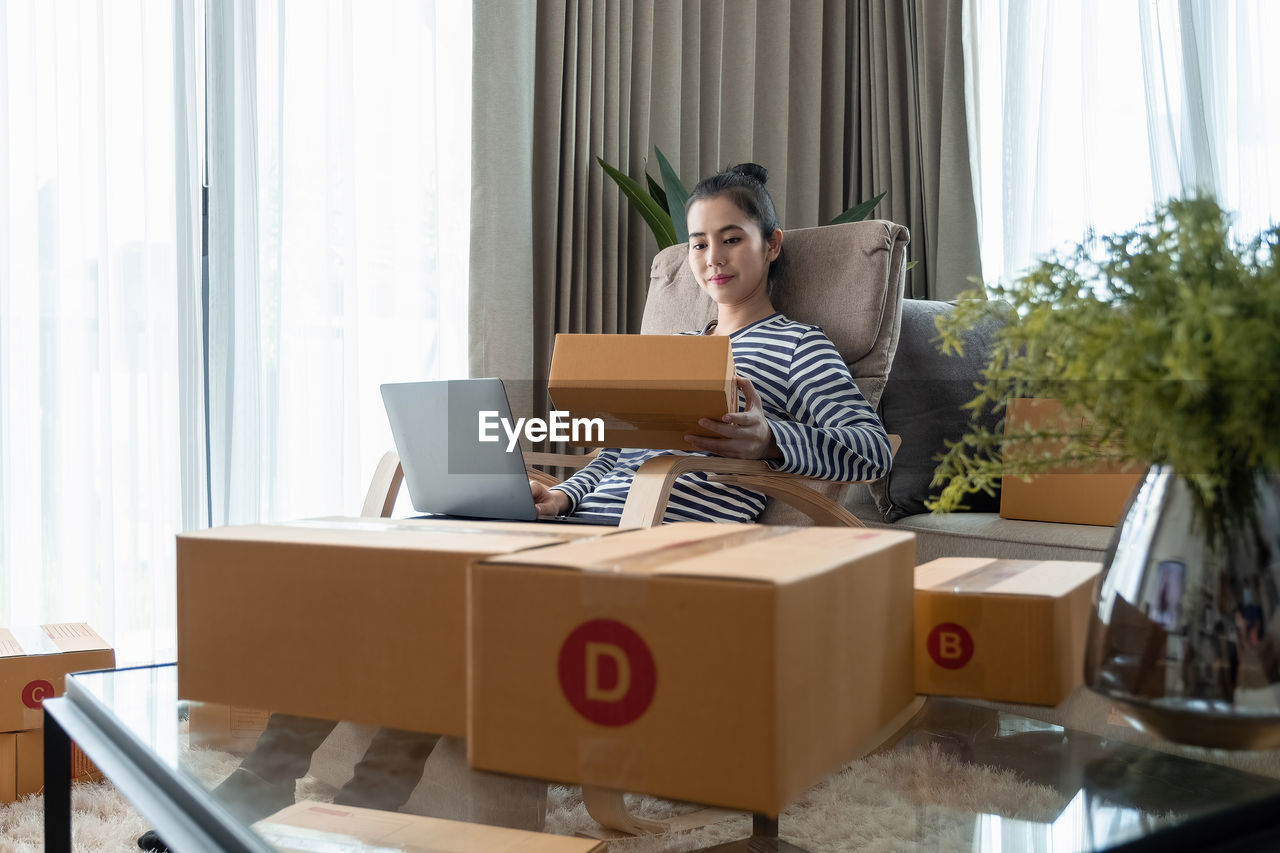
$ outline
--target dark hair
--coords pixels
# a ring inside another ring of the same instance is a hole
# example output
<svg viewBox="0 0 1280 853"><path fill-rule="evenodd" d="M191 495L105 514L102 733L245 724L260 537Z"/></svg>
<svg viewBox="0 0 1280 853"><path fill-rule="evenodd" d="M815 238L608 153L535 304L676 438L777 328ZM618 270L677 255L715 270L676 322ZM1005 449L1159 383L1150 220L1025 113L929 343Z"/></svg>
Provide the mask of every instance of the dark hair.
<svg viewBox="0 0 1280 853"><path fill-rule="evenodd" d="M768 173L764 167L754 163L744 163L729 167L721 172L703 179L696 185L686 202L684 210L686 217L691 206L697 201L725 196L752 219L760 228L762 237L767 241L774 231L781 228L771 196L765 186ZM785 270L784 250L780 250L778 256L771 262L768 273L768 291L771 297Z"/></svg>

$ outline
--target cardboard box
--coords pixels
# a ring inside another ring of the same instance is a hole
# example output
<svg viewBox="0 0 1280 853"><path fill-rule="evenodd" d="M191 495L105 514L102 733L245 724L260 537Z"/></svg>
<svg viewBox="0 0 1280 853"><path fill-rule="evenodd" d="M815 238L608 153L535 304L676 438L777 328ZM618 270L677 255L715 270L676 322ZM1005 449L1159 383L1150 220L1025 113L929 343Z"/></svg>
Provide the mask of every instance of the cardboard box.
<svg viewBox="0 0 1280 853"><path fill-rule="evenodd" d="M681 523L619 533L614 537L492 558L473 564L470 575L469 714L468 759L475 768L637 792L776 815L801 793L865 749L867 741L912 702L911 575L915 554L913 534L862 529Z"/></svg>
<svg viewBox="0 0 1280 853"><path fill-rule="evenodd" d="M0 733L0 804L6 804L31 794L39 793L43 788L43 728L29 731ZM104 777L73 741L71 745L71 776L73 781L98 781Z"/></svg>
<svg viewBox="0 0 1280 853"><path fill-rule="evenodd" d="M1058 465L1025 481L1020 476L1007 476L1002 479L1000 513L1001 518L1114 526L1120 519L1130 496L1144 476L1136 467L1100 462L1090 466ZM1049 399L1013 398L1007 402L1005 458L1018 453L1052 453L1054 446L1051 442L1036 443L1026 448L1023 442L1011 441L1011 437L1028 429L1071 428L1073 419L1064 413L1060 401Z"/></svg>
<svg viewBox="0 0 1280 853"><path fill-rule="evenodd" d="M601 418L604 422L603 442L588 438L568 443L578 446L592 446L692 450L684 435L715 435L697 424L700 417L716 419L738 408L735 368L728 336L663 335L557 334L547 388L556 409L569 412L571 418Z"/></svg>
<svg viewBox="0 0 1280 853"><path fill-rule="evenodd" d="M250 752L265 729L271 712L256 709L211 702L191 702L188 707L188 721L190 746L241 754Z"/></svg>
<svg viewBox="0 0 1280 853"><path fill-rule="evenodd" d="M1087 627L1100 564L1088 562L943 558L919 566L915 572L915 687L921 693L980 698L995 701L1058 705L1082 680Z"/></svg>
<svg viewBox="0 0 1280 853"><path fill-rule="evenodd" d="M393 812L388 812L304 800L254 824L254 830L276 849L285 852L310 853L319 850L335 853L365 853L394 850L409 853L563 853L603 853L606 844L598 841Z"/></svg>
<svg viewBox="0 0 1280 853"><path fill-rule="evenodd" d="M465 734L465 572L469 560L615 532L612 528L550 524L389 519L321 519L286 524L225 527L179 535L177 542L178 691L181 698L317 717L457 735Z"/></svg>
<svg viewBox="0 0 1280 853"><path fill-rule="evenodd" d="M114 652L106 641L85 623L60 623L39 626L0 628L0 731L6 732L35 729L43 726L43 699L62 695L66 673L115 668Z"/></svg>

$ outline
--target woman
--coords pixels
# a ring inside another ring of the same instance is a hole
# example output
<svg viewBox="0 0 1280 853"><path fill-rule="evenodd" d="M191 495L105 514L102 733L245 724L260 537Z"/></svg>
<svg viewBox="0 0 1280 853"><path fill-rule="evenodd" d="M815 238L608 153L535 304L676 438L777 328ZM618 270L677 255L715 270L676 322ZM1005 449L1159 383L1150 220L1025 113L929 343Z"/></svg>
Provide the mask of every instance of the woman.
<svg viewBox="0 0 1280 853"><path fill-rule="evenodd" d="M770 295L784 264L783 237L766 183L767 170L755 164L742 164L700 181L684 207L689 234L689 265L701 287L717 304L717 317L704 329L690 333L730 336L741 398L740 409L718 420L702 419L699 424L719 437L685 436L701 455L765 460L777 471L833 480L866 480L885 476L892 462L884 427L856 386L841 356L819 327L793 322L775 310ZM605 448L589 465L562 483L549 488L530 481L539 514L619 518L637 468L653 456L690 452ZM753 522L764 508L765 496L748 489L709 480L706 473L694 472L677 478L663 520Z"/></svg>

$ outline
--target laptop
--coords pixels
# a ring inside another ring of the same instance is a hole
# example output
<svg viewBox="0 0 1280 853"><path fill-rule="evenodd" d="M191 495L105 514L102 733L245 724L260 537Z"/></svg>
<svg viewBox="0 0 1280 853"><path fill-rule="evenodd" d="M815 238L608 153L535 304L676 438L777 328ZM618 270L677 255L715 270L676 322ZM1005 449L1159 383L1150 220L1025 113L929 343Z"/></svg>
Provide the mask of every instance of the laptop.
<svg viewBox="0 0 1280 853"><path fill-rule="evenodd" d="M536 511L520 445L511 442L503 424L513 424L505 388L499 378L382 383L381 392L404 475L404 480L414 510L434 517L584 524L616 526L616 520L539 516Z"/></svg>

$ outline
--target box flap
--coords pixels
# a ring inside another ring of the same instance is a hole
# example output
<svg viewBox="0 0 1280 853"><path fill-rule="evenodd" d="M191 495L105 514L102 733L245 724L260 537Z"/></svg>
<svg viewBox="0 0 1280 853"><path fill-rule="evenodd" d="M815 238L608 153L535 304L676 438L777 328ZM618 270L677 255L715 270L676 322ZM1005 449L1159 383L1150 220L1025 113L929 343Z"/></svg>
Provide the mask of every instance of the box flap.
<svg viewBox="0 0 1280 853"><path fill-rule="evenodd" d="M781 584L803 579L867 554L913 539L913 534L893 531L874 531L863 528L764 526L686 522L624 532L608 539L554 546L542 550L487 559L485 564L513 564L638 575L699 577L754 581ZM735 551L727 560L724 551Z"/></svg>
<svg viewBox="0 0 1280 853"><path fill-rule="evenodd" d="M636 554L679 548L692 543L735 535L757 528L757 525L719 524L688 522L682 522L625 531L626 535L618 535L573 543L577 548L567 549L559 545L541 550L539 557L512 555L491 559L487 562L580 568L610 569L621 560Z"/></svg>
<svg viewBox="0 0 1280 853"><path fill-rule="evenodd" d="M41 626L25 626L10 628L0 628L0 657L9 657L58 654L85 651L110 650L111 646L86 623L55 623Z"/></svg>
<svg viewBox="0 0 1280 853"><path fill-rule="evenodd" d="M415 853L479 853L493 851L512 853L592 853L602 847L597 841L515 829L311 801L301 801L255 824L254 829L278 849L288 851L326 851L330 853L368 853L397 850Z"/></svg>
<svg viewBox="0 0 1280 853"><path fill-rule="evenodd" d="M959 594L972 593L999 595L1023 595L1057 597L1065 595L1085 583L1090 582L1101 572L1101 564L1092 562L1070 561L1008 560L984 558L941 558L917 567L915 578L916 589L945 591Z"/></svg>
<svg viewBox="0 0 1280 853"><path fill-rule="evenodd" d="M566 542L579 538L591 538L618 532L612 528L579 528L557 525L479 521L473 522L425 519L321 518L269 525L245 525L221 527L179 534L179 539L213 539L389 549L446 551L462 553L489 553L521 550Z"/></svg>

